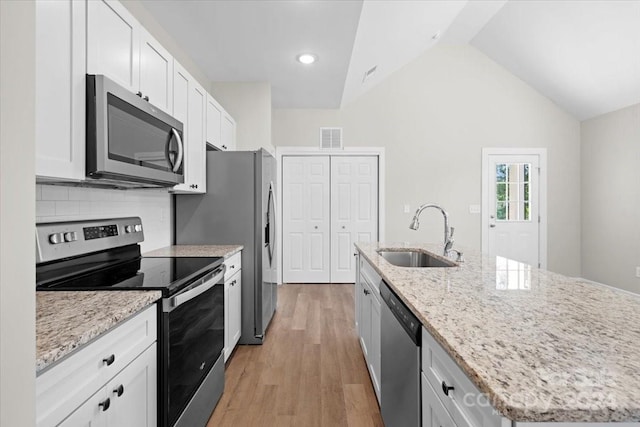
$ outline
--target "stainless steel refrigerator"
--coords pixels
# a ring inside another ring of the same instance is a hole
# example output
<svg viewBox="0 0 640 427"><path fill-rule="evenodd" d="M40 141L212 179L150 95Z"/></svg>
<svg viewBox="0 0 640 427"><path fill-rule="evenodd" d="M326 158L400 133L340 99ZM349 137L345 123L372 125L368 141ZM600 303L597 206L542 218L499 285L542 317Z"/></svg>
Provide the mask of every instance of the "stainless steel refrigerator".
<svg viewBox="0 0 640 427"><path fill-rule="evenodd" d="M265 333L277 306L277 269L275 245L275 210L276 160L270 153L263 149L256 151L207 151L207 193L203 195L175 195L174 232L176 244L237 244L245 246L242 253L242 315L241 344L261 344L265 337Z"/></svg>

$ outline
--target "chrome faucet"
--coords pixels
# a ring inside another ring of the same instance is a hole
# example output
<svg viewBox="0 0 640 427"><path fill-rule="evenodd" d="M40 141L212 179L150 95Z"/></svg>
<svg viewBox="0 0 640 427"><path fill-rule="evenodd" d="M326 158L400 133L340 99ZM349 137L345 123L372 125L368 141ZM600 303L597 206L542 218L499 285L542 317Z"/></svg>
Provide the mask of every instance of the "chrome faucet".
<svg viewBox="0 0 640 427"><path fill-rule="evenodd" d="M418 208L409 227L411 229L416 231L419 227L419 217L422 212L423 211L428 208L434 208L439 210L442 214L444 218L444 247L443 252L444 256L448 256L452 250L453 245L454 241L453 239L454 227L449 227L449 221L447 212L439 206L434 204L424 204Z"/></svg>

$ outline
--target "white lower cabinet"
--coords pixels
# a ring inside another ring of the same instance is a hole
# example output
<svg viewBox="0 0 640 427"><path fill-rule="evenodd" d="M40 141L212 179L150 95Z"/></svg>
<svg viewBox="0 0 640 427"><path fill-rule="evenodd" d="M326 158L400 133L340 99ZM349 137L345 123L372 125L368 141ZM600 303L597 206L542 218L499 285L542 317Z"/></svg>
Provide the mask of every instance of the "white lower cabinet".
<svg viewBox="0 0 640 427"><path fill-rule="evenodd" d="M421 374L422 406L422 427L457 427L449 414L424 375L425 374Z"/></svg>
<svg viewBox="0 0 640 427"><path fill-rule="evenodd" d="M83 426L152 427L157 425L157 307L153 305L45 371L36 377L36 422L38 427L61 426L68 427Z"/></svg>
<svg viewBox="0 0 640 427"><path fill-rule="evenodd" d="M241 259L241 253L238 253L225 260L226 269L224 286L225 294L225 339L224 360L226 362L238 343L241 335L242 302Z"/></svg>
<svg viewBox="0 0 640 427"><path fill-rule="evenodd" d="M381 340L380 321L381 299L379 292L379 284L382 279L373 270L361 256L359 256L355 289L356 311L356 322L359 339L374 389L379 403L381 394L380 386L381 374Z"/></svg>
<svg viewBox="0 0 640 427"><path fill-rule="evenodd" d="M423 427L438 427L448 425L459 427L498 427L512 424L491 407L490 403L486 397L469 379L457 364L435 340L431 334L423 327L422 332L422 348L421 375L423 395ZM432 423L429 413L424 411L425 406L430 409L439 423Z"/></svg>

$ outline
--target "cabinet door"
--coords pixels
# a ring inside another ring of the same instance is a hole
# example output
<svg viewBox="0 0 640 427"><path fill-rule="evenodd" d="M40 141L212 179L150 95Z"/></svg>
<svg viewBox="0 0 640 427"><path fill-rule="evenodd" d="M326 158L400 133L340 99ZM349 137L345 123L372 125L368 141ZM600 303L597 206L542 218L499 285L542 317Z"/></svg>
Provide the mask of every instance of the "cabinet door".
<svg viewBox="0 0 640 427"><path fill-rule="evenodd" d="M380 303L373 294L370 294L368 299L371 301L371 316L370 343L368 356L369 358L370 370L375 391L379 402L380 401L381 360L381 341L380 318Z"/></svg>
<svg viewBox="0 0 640 427"><path fill-rule="evenodd" d="M206 126L207 130L206 135L206 141L215 146L222 149L221 139L222 113L223 109L211 95L207 95L207 109Z"/></svg>
<svg viewBox="0 0 640 427"><path fill-rule="evenodd" d="M238 272L232 279L230 285L230 295L229 293L230 302L229 307L230 311L229 315L230 353L232 352L241 336L241 312L242 308L241 303L242 283L241 278L241 272Z"/></svg>
<svg viewBox="0 0 640 427"><path fill-rule="evenodd" d="M148 348L107 384L106 389L107 395L111 401L111 406L106 412L109 427L154 427L157 423L157 365L156 342Z"/></svg>
<svg viewBox="0 0 640 427"><path fill-rule="evenodd" d="M57 1L39 1L35 3L36 13L36 79L35 100L36 176L81 180L85 178L85 122L86 90L85 86L86 64L86 36L85 32L86 18L86 3L72 0L61 0Z"/></svg>
<svg viewBox="0 0 640 427"><path fill-rule="evenodd" d="M117 82L134 93L139 90L139 35L140 25L125 7L120 2L109 0L92 0L87 2L87 74L103 74Z"/></svg>
<svg viewBox="0 0 640 427"><path fill-rule="evenodd" d="M172 98L173 94L173 58L166 49L165 49L145 30L141 28L140 37L140 91L143 97L148 97L150 103L168 113L173 114Z"/></svg>
<svg viewBox="0 0 640 427"><path fill-rule="evenodd" d="M236 124L233 118L225 112L223 112L221 126L221 144L220 148L223 150L236 150L236 145L235 140Z"/></svg>
<svg viewBox="0 0 640 427"><path fill-rule="evenodd" d="M230 321L229 317L230 309L230 287L231 279L224 282L224 361L226 362L229 357L231 353L230 334Z"/></svg>
<svg viewBox="0 0 640 427"><path fill-rule="evenodd" d="M360 262L361 256L358 251L356 258L356 279L354 291L355 313L355 322L356 332L360 338L361 334L360 325L361 321L361 312L363 292L362 289L362 281L360 277Z"/></svg>
<svg viewBox="0 0 640 427"><path fill-rule="evenodd" d="M57 426L59 427L106 427L107 418L105 412L110 410L110 406L106 407L107 401L107 395L106 390L103 388L93 395ZM109 398L109 406L111 402Z"/></svg>
<svg viewBox="0 0 640 427"><path fill-rule="evenodd" d="M204 140L204 118L206 93L190 74L176 61L174 61L173 72L173 116L183 123L185 182L174 187L173 191L179 193L204 193L206 189L206 148Z"/></svg>
<svg viewBox="0 0 640 427"><path fill-rule="evenodd" d="M189 134L187 148L187 157L188 163L186 163L187 181L194 186L195 192L202 193L206 193L206 150L205 131L206 105L207 93L201 86L194 81L189 94Z"/></svg>

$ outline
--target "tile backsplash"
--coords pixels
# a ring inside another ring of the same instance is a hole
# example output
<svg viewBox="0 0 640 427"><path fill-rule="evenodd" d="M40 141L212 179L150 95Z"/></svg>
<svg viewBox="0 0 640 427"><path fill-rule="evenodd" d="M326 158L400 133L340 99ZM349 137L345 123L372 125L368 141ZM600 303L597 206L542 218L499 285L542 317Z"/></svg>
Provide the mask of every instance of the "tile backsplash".
<svg viewBox="0 0 640 427"><path fill-rule="evenodd" d="M171 245L171 196L166 189L115 190L40 184L36 186L36 222L47 222L107 218L115 217L136 216L141 217L144 230L145 241L141 243L141 248L144 252Z"/></svg>

